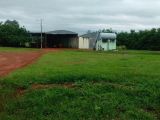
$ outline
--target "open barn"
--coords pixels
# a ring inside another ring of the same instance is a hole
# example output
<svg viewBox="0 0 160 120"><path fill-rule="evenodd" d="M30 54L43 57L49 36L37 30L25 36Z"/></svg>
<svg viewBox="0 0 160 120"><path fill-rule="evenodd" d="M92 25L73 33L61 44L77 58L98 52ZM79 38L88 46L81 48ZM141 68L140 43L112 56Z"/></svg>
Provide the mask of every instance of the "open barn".
<svg viewBox="0 0 160 120"><path fill-rule="evenodd" d="M55 30L57 31L52 31L44 33L43 34L42 36L43 40L42 44L43 48L78 48L78 34L74 32L65 30ZM41 47L40 46L41 41L40 43L40 41L41 33L31 33L32 43L35 44L31 46Z"/></svg>
<svg viewBox="0 0 160 120"><path fill-rule="evenodd" d="M44 42L45 46L45 48L78 48L78 34L74 32L63 30L58 30L56 31L47 32L46 34L46 38Z"/></svg>

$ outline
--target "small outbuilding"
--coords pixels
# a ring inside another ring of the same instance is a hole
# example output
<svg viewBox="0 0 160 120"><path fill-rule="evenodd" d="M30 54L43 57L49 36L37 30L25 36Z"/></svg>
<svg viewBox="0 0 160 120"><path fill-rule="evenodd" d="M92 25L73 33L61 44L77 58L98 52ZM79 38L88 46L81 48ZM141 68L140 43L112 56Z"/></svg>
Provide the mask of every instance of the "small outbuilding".
<svg viewBox="0 0 160 120"><path fill-rule="evenodd" d="M96 32L92 32L94 33L90 33L79 36L79 49L88 49L103 50L105 51L110 50L115 50L116 48L116 37L117 37L115 33L108 33Z"/></svg>
<svg viewBox="0 0 160 120"><path fill-rule="evenodd" d="M115 50L116 48L116 41L117 35L114 33L99 33L99 34L96 41L96 50L102 50L106 51L111 50Z"/></svg>

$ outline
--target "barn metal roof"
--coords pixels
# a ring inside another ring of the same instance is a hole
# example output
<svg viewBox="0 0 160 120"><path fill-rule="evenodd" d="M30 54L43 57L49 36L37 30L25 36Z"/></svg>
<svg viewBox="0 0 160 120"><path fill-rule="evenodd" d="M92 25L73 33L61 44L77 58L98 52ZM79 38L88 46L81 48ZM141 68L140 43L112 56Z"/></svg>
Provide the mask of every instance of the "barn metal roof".
<svg viewBox="0 0 160 120"><path fill-rule="evenodd" d="M61 35L66 34L72 34L76 35L79 34L71 31L65 30L54 30L56 31L52 31L45 33L48 34L57 34Z"/></svg>

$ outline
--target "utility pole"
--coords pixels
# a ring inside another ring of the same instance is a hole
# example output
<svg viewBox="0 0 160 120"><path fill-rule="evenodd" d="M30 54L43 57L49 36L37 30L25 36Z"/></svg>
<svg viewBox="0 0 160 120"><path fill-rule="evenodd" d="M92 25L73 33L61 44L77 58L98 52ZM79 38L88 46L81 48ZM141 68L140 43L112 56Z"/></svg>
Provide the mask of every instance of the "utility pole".
<svg viewBox="0 0 160 120"><path fill-rule="evenodd" d="M42 18L40 21L41 21L40 25L41 27L41 50L43 47L43 32L42 34L43 31L42 26L43 28L42 23Z"/></svg>

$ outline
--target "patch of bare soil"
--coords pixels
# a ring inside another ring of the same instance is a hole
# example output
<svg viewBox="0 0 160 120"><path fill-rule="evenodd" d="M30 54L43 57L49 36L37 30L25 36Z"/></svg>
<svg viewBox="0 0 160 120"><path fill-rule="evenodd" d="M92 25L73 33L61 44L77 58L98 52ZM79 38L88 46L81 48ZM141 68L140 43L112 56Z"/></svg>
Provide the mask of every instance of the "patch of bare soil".
<svg viewBox="0 0 160 120"><path fill-rule="evenodd" d="M57 88L61 87L66 88L73 88L76 86L72 83L67 83L63 84L33 84L31 87L32 90L40 89L53 88Z"/></svg>
<svg viewBox="0 0 160 120"><path fill-rule="evenodd" d="M24 95L27 91L27 89L22 88L18 88L14 94L14 96L20 96Z"/></svg>
<svg viewBox="0 0 160 120"><path fill-rule="evenodd" d="M55 88L74 88L77 86L75 84L71 83L66 83L64 84L35 84L31 85L31 87L29 89L19 88L16 90L15 96L21 96L28 92L36 90L46 89Z"/></svg>
<svg viewBox="0 0 160 120"><path fill-rule="evenodd" d="M24 67L29 64L31 64L31 63L42 55L42 52L26 52L20 53L22 52L16 53L8 52L4 52L2 53L1 51L0 56L0 77L6 75L12 71L19 68Z"/></svg>

